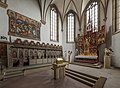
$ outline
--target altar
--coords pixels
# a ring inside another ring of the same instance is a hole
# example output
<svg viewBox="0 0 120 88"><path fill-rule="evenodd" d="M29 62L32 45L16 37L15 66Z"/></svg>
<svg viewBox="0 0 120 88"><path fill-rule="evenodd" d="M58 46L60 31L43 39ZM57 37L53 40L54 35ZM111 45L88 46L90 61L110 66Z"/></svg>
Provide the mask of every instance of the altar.
<svg viewBox="0 0 120 88"><path fill-rule="evenodd" d="M94 55L95 56L91 55L78 55L76 56L75 57L75 61L82 62L90 62L94 63L98 62L98 56Z"/></svg>
<svg viewBox="0 0 120 88"><path fill-rule="evenodd" d="M83 59L81 58L86 59L97 59L99 57L97 56L90 56L86 55L88 56L83 55L79 55L74 57L77 59L80 59L78 58Z"/></svg>

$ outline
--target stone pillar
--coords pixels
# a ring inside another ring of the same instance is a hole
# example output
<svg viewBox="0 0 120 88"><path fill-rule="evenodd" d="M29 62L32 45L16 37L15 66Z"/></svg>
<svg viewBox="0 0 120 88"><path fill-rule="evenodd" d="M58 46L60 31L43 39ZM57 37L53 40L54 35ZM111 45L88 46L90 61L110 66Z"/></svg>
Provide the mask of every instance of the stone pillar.
<svg viewBox="0 0 120 88"><path fill-rule="evenodd" d="M104 68L110 68L111 66L111 56L106 56L105 54L104 59Z"/></svg>
<svg viewBox="0 0 120 88"><path fill-rule="evenodd" d="M110 68L111 66L111 52L113 52L111 48L107 49L109 48L105 48L104 63L104 68Z"/></svg>

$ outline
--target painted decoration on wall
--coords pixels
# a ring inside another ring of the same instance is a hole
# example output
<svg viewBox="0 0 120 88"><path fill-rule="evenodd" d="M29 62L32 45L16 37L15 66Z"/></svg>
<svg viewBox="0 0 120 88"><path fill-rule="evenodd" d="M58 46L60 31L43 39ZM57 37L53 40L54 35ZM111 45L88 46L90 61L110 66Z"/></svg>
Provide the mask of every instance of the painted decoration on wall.
<svg viewBox="0 0 120 88"><path fill-rule="evenodd" d="M18 13L11 10L7 10L9 11L7 12L9 17L9 30L8 34L13 36L17 36L27 38L40 40L40 31L41 23L30 18L22 15Z"/></svg>

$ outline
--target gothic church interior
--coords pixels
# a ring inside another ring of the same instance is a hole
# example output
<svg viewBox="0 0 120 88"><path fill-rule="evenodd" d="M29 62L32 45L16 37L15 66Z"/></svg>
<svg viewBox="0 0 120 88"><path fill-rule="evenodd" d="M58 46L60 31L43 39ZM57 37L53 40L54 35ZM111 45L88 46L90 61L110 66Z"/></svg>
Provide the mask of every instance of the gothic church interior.
<svg viewBox="0 0 120 88"><path fill-rule="evenodd" d="M119 45L120 33L120 0L0 0L0 88L16 88L17 85L20 88L34 88L32 87L41 88L119 88L120 84L119 85L120 79L120 49Z"/></svg>

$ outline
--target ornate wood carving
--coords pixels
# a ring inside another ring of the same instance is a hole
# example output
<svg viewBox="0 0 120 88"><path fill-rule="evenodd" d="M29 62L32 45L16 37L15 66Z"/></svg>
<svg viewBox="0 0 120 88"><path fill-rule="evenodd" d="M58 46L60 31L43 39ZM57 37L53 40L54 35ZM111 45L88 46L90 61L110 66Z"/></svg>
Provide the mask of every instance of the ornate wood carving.
<svg viewBox="0 0 120 88"><path fill-rule="evenodd" d="M27 40L21 41L21 39L17 39L12 43L8 44L8 67L13 67L24 66L28 65L27 66L31 65L48 63L53 63L57 57L62 57L62 46L50 44L48 42L47 44L43 43L40 44L39 42L30 41L30 42Z"/></svg>
<svg viewBox="0 0 120 88"><path fill-rule="evenodd" d="M98 29L98 32L86 31L84 35L80 36L80 34L78 34L78 38L76 44L77 42L76 46L77 44L76 48L78 49L79 54L77 55L81 55L85 56L83 55L92 56L98 56L98 46L104 43L105 43L106 35L106 30L105 32L106 28L104 24L99 31ZM78 58L80 61L87 62L97 62L98 61L98 57L97 59L88 59L90 58L86 59L83 59L81 60Z"/></svg>

